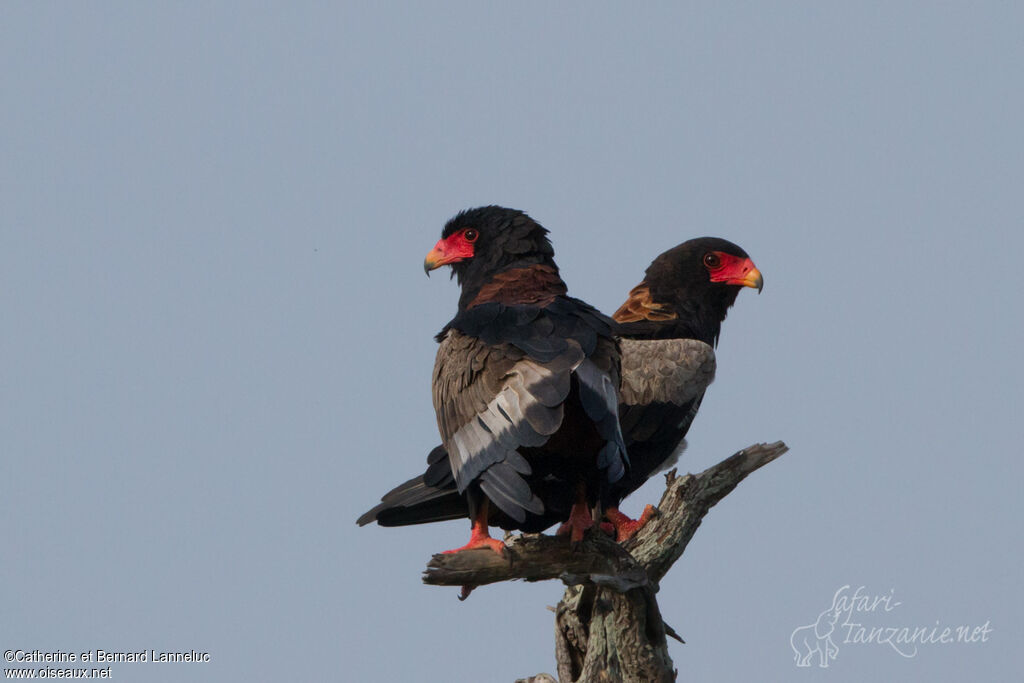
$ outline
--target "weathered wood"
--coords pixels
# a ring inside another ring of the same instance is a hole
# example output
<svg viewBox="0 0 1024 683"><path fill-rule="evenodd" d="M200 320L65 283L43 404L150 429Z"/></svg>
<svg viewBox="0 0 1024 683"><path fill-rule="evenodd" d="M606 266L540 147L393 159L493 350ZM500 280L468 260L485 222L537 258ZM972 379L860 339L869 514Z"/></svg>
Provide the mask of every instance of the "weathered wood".
<svg viewBox="0 0 1024 683"><path fill-rule="evenodd" d="M574 550L567 536L548 536L537 534L524 534L507 541L505 559L490 549L479 549L450 554L437 554L432 557L423 576L424 583L433 585L478 586L496 582L520 579L530 581L562 579L569 583L579 583L585 580L600 582L603 575L607 581L628 581L630 577L644 584L648 578L645 571L622 546L603 534L590 534Z"/></svg>
<svg viewBox="0 0 1024 683"><path fill-rule="evenodd" d="M756 444L699 473L676 476L675 469L666 475L667 486L659 504L659 513L632 539L621 545L600 534L592 533L576 548L571 548L567 538L525 534L510 540L505 559L490 550L478 550L433 556L422 580L433 585L477 586L498 581L560 579L569 585L556 611L556 658L560 683L599 681L675 681L676 674L667 647L667 637L679 638L663 621L655 597L659 582L681 556L709 509L732 491L746 476L785 453L788 447L781 441L770 444Z"/></svg>
<svg viewBox="0 0 1024 683"><path fill-rule="evenodd" d="M666 489L658 506L660 514L645 525L635 537L624 544L624 548L646 569L651 580L657 584L680 557L708 511L750 474L784 454L789 448L781 441L769 444L756 444L740 451L699 474L688 474L677 478L675 469L666 474Z"/></svg>

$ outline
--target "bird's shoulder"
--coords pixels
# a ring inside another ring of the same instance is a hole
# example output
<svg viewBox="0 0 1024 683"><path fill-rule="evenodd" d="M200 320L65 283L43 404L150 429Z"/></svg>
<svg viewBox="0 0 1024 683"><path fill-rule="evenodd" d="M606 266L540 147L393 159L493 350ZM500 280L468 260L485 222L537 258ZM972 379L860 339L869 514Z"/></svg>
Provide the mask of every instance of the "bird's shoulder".
<svg viewBox="0 0 1024 683"><path fill-rule="evenodd" d="M701 395L714 379L716 364L714 349L709 345L696 339L640 339L624 338L620 340L621 356L621 372L620 397L623 404L634 405L661 402L682 405Z"/></svg>
<svg viewBox="0 0 1024 683"><path fill-rule="evenodd" d="M563 355L571 344L579 345L586 357L591 356L601 340L613 340L613 321L588 304L572 297L559 295L543 305L529 304L508 304L497 301L489 301L460 311L435 337L440 343L449 338L453 331L477 339L488 345L512 345L536 362L545 363Z"/></svg>

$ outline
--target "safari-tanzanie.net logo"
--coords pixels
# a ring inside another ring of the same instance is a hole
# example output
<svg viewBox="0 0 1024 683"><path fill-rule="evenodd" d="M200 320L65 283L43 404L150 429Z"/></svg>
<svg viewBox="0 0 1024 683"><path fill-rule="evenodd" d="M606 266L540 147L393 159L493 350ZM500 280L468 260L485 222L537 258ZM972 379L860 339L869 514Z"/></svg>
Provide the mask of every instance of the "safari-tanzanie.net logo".
<svg viewBox="0 0 1024 683"><path fill-rule="evenodd" d="M946 625L937 620L933 625L911 625L900 621L897 610L903 603L895 599L894 588L883 594L871 594L863 585L853 589L847 584L835 591L829 608L820 613L815 622L794 629L790 637L795 664L800 667L818 666L825 668L838 657L841 647L870 645L884 647L905 658L915 658L921 646L967 644L987 642L992 631L989 619L980 625Z"/></svg>

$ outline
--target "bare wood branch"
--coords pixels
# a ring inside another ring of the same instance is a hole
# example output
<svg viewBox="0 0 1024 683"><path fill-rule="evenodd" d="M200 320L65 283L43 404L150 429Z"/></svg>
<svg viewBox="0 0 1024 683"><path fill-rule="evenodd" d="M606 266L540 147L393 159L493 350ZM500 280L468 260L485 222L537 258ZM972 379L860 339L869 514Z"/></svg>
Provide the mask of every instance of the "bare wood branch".
<svg viewBox="0 0 1024 683"><path fill-rule="evenodd" d="M646 569L652 582L657 583L680 557L708 511L750 474L784 454L789 448L781 441L773 443L753 445L696 475L688 474L677 478L675 469L666 474L667 486L658 507L660 514L645 525L636 536L623 546Z"/></svg>
<svg viewBox="0 0 1024 683"><path fill-rule="evenodd" d="M581 583L586 580L612 582L630 579L641 584L646 582L646 572L623 547L606 536L599 534L589 534L576 550L572 548L567 536L548 536L537 534L522 534L507 543L507 557L503 559L490 549L480 549L450 554L437 554L432 557L423 576L423 582L431 585L476 586L502 581L520 579L531 581L562 579L571 584Z"/></svg>
<svg viewBox="0 0 1024 683"><path fill-rule="evenodd" d="M562 579L571 584L581 582L586 576L594 583L610 585L617 579L624 579L623 590L647 583L636 576L638 568L654 581L660 580L682 553L707 511L750 473L783 454L788 448L781 442L751 446L699 474L676 477L674 470L666 475L667 487L659 505L659 514L641 529L637 535L623 546L600 534L590 534L577 549L571 548L567 537L524 534L513 538L507 545L508 557L504 559L488 549L434 555L424 573L423 582L432 585L473 586L518 579L530 581Z"/></svg>
<svg viewBox="0 0 1024 683"><path fill-rule="evenodd" d="M746 476L785 453L789 448L782 442L753 445L700 473L677 476L674 470L666 475L667 486L659 504L659 514L647 523L634 538L621 545L600 534L590 534L578 548L571 548L567 538L525 534L510 540L506 559L487 549L433 556L422 579L427 584L473 586L515 579L534 581L559 578L569 586L556 611L556 658L560 681L674 681L676 675L667 648L667 637L679 637L663 623L655 596L660 581L680 557L710 508L731 492Z"/></svg>

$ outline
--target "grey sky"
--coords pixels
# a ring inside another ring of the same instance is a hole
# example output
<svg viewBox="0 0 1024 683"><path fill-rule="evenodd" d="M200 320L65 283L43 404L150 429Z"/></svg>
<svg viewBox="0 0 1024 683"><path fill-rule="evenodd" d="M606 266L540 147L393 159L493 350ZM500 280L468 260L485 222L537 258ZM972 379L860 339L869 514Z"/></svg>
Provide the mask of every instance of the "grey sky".
<svg viewBox="0 0 1024 683"><path fill-rule="evenodd" d="M716 234L744 246L765 275L765 293L742 292L723 329L716 379L693 426L682 470L700 470L752 442L785 439L793 449L714 508L658 595L666 619L688 642L670 650L683 680L1001 680L1018 670L1023 600L1020 586L1022 319L1017 291L1022 245L1024 11L1012 3L776 3L485 5L5 2L0 8L0 318L0 473L4 560L0 565L0 646L5 650L192 650L211 652L209 664L111 665L121 681L400 680L502 681L554 669L551 606L562 593L556 584L488 586L459 604L456 590L424 587L418 577L430 554L465 542L468 522L406 529L357 528L353 521L387 489L417 472L438 437L428 390L437 332L455 311L457 288L443 276L425 280L421 263L447 218L462 208L493 202L525 209L549 229L570 292L611 313L657 253L693 236ZM895 595L901 607L876 622L890 627L992 623L988 643L926 646L909 659L884 646L843 644L830 669L796 669L789 634L816 619L843 584ZM623 506L634 515L661 490L653 481Z"/></svg>

